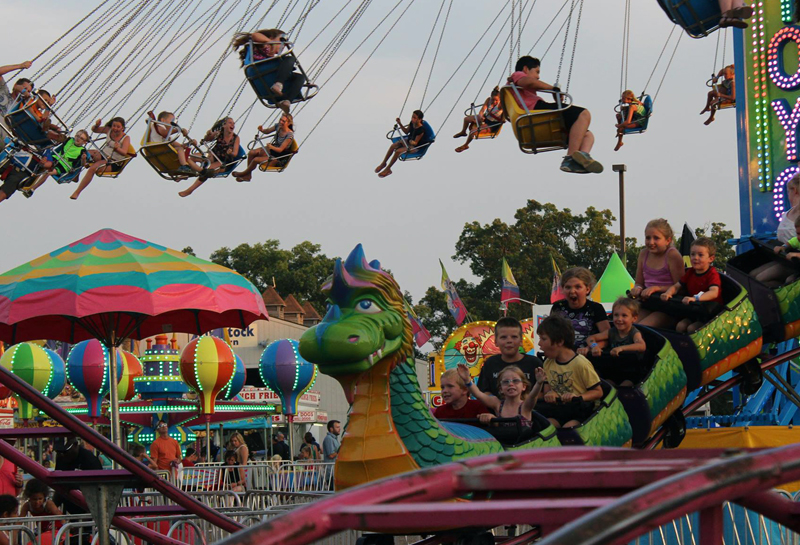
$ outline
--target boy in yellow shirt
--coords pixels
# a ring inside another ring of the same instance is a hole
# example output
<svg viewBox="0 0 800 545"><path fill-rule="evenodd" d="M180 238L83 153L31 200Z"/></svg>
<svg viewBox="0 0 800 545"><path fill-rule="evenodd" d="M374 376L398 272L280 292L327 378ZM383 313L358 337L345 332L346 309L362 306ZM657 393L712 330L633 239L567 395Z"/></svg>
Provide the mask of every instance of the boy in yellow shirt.
<svg viewBox="0 0 800 545"><path fill-rule="evenodd" d="M543 402L536 405L536 410L549 419L556 428L569 428L577 426L594 412L596 403L603 395L600 379L589 360L574 351L574 332L571 321L559 315L551 315L542 321L537 330L539 345L545 356L544 369L547 379L543 390L544 394Z"/></svg>

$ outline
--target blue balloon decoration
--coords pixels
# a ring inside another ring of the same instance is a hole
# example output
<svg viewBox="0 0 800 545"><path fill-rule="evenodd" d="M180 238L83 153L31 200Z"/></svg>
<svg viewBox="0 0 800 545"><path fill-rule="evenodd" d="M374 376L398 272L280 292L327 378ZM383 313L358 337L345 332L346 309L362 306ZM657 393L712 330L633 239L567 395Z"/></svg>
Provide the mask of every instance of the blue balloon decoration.
<svg viewBox="0 0 800 545"><path fill-rule="evenodd" d="M58 353L48 348L44 348L45 352L49 355L53 365L52 370L51 378L47 388L42 393L50 399L55 399L62 391L66 384L66 366L64 361Z"/></svg>
<svg viewBox="0 0 800 545"><path fill-rule="evenodd" d="M280 397L283 415L296 415L298 408L299 398L314 384L317 373L317 367L303 358L299 353L298 342L294 340L282 339L270 343L263 352L260 361L260 374L264 383Z"/></svg>
<svg viewBox="0 0 800 545"><path fill-rule="evenodd" d="M234 373L227 385L221 390L217 397L219 399L230 400L237 396L244 386L246 379L246 370L243 360L238 355L234 354L235 358L235 366Z"/></svg>

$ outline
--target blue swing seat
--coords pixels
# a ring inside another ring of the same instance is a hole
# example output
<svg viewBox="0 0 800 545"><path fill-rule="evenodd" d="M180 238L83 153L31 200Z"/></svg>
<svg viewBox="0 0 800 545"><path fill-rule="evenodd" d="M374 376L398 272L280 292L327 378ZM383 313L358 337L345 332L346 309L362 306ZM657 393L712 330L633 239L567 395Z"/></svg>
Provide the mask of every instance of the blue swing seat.
<svg viewBox="0 0 800 545"><path fill-rule="evenodd" d="M34 155L27 151L18 148L18 147L11 138L6 137L4 140L4 148L0 153L0 166L5 167L11 162L16 168L26 170L32 174L37 174L41 168L39 162L35 160Z"/></svg>
<svg viewBox="0 0 800 545"><path fill-rule="evenodd" d="M238 154L234 160L226 164L222 165L222 170L215 174L212 178L224 178L229 176L239 165L246 157L247 155L244 148L240 144Z"/></svg>
<svg viewBox="0 0 800 545"><path fill-rule="evenodd" d="M43 147L53 146L54 142L48 138L46 134L42 129L40 123L29 112L27 107L21 109L15 110L6 114L4 118L8 127L19 140L28 145Z"/></svg>
<svg viewBox="0 0 800 545"><path fill-rule="evenodd" d="M58 175L50 176L59 184L78 182L83 166L79 157L75 167L68 172ZM54 160L59 160L56 156L63 151L64 144L60 144L52 149L51 154ZM89 158L88 152L85 151L81 154Z"/></svg>
<svg viewBox="0 0 800 545"><path fill-rule="evenodd" d="M669 15L672 21L683 28L692 38L703 38L719 28L721 14L718 3L714 0L658 0L662 7Z"/></svg>
<svg viewBox="0 0 800 545"><path fill-rule="evenodd" d="M270 89L276 82L276 75L281 59L288 55L293 55L291 47L278 56L254 61L252 52L253 46L252 42L246 46L246 52L244 60L244 67L245 75L262 104L268 107L275 108L277 103L283 100L288 100L293 104L308 100L316 95L318 91L318 86L310 82L307 76L300 65L299 61L295 57L295 67L303 76L305 80L299 96L288 98L283 96L277 97Z"/></svg>
<svg viewBox="0 0 800 545"><path fill-rule="evenodd" d="M638 127L624 129L624 134L640 134L646 132L649 122L649 120L653 112L653 102L651 96L646 94L638 99L643 103L645 110L644 117L640 119Z"/></svg>
<svg viewBox="0 0 800 545"><path fill-rule="evenodd" d="M401 161L414 160L421 160L427 152L429 148L435 141L435 133L427 121L422 121L424 131L426 138L426 143L412 151L403 153L399 158ZM404 136L389 137L393 143L396 143L407 138Z"/></svg>

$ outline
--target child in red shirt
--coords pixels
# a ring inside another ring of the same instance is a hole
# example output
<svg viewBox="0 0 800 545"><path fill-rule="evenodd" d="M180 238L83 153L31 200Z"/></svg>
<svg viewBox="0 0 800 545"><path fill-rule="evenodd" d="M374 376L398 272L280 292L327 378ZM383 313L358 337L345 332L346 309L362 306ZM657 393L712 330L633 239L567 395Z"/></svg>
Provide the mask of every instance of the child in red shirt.
<svg viewBox="0 0 800 545"><path fill-rule="evenodd" d="M433 414L438 419L478 419L480 414L491 412L479 401L474 399L470 399L467 387L464 381L458 374L457 369L449 369L444 372L441 377L442 396L445 404L434 409Z"/></svg>
<svg viewBox="0 0 800 545"><path fill-rule="evenodd" d="M687 295L682 298L682 304L688 305L693 302L702 302L711 304L704 305L706 317L712 316L718 312L723 302L721 287L721 280L718 272L712 264L716 253L716 246L712 239L705 237L699 237L692 244L690 252L691 268L687 269L682 278L661 295L662 300L669 300L682 289ZM696 320L692 318L684 318L676 326L676 331L680 333L693 333L703 325L705 320Z"/></svg>

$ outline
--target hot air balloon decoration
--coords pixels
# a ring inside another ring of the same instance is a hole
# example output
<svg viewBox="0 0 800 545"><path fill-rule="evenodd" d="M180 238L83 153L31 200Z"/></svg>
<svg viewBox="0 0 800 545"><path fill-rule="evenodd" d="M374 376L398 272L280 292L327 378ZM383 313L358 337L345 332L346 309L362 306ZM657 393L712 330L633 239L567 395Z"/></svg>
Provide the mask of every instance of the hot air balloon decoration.
<svg viewBox="0 0 800 545"><path fill-rule="evenodd" d="M122 349L122 371L118 385L118 399L121 401L131 401L137 394L135 387L134 379L143 375L143 368L138 358L133 354Z"/></svg>
<svg viewBox="0 0 800 545"><path fill-rule="evenodd" d="M69 353L67 360L67 376L73 387L86 397L89 418L95 423L101 413L102 399L110 390L110 351L106 346L96 339L91 339L76 344ZM122 372L122 355L121 350L117 349L116 360L118 377Z"/></svg>
<svg viewBox="0 0 800 545"><path fill-rule="evenodd" d="M32 343L22 343L8 347L0 360L2 366L40 392L44 392L50 383L53 365L49 354L39 345ZM33 415L33 406L15 393L18 402L19 416L26 423Z"/></svg>
<svg viewBox="0 0 800 545"><path fill-rule="evenodd" d="M282 411L289 423L290 452L294 452L292 427L294 416L297 412L300 397L313 386L317 373L317 367L303 358L299 352L297 340L282 339L270 343L263 352L260 361L260 373L263 383L276 393L281 401Z"/></svg>
<svg viewBox="0 0 800 545"><path fill-rule="evenodd" d="M211 336L205 335L192 340L182 351L180 361L180 372L185 383L197 393L201 411L206 417L206 437L210 437L210 415L214 413L215 399L222 389L228 384L235 372L235 357L231 348L224 340ZM210 459L210 444L208 442L207 459Z"/></svg>

